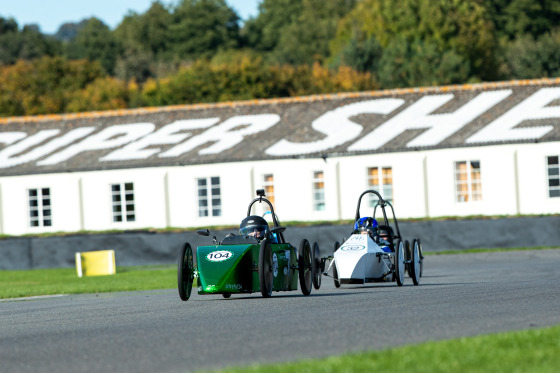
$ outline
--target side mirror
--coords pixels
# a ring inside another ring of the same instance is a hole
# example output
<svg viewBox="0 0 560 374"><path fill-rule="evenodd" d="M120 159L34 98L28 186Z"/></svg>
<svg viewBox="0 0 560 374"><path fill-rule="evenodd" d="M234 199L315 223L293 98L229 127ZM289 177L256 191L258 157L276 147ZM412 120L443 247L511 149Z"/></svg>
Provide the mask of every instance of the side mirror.
<svg viewBox="0 0 560 374"><path fill-rule="evenodd" d="M210 233L208 229L200 229L195 232L199 235L204 236L210 236Z"/></svg>

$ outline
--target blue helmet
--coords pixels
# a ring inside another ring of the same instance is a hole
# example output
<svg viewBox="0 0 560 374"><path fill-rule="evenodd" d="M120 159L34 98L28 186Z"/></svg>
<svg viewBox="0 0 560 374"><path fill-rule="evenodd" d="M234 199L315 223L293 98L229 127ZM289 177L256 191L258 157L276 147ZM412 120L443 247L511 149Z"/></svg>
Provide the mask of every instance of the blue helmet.
<svg viewBox="0 0 560 374"><path fill-rule="evenodd" d="M376 220L374 218L370 217L362 217L355 222L354 229L356 231L367 231L373 234L377 231L378 224Z"/></svg>

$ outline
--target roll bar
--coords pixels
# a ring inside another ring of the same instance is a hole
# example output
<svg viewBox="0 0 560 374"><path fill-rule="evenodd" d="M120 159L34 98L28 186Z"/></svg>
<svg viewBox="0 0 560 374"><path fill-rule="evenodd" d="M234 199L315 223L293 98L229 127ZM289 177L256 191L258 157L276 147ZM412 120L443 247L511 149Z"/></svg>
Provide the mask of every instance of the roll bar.
<svg viewBox="0 0 560 374"><path fill-rule="evenodd" d="M252 207L256 203L267 203L270 209L273 221L274 227L270 230L273 232L277 232L277 233L281 240L281 244L285 242L282 232L286 229L281 226L276 215L272 204L265 196L265 189L259 189L255 192L259 197L255 198L249 205L247 213L247 216L250 216Z"/></svg>
<svg viewBox="0 0 560 374"><path fill-rule="evenodd" d="M372 193L378 197L378 201L374 208L372 217L376 218L375 217L376 211L378 206L381 207L382 213L383 213L384 223L386 226L390 226L388 220L385 207L388 206L390 207L395 225L397 237L402 239L399 228L397 219L392 205L390 202L383 199L380 193L374 190L366 190L359 196L356 212L355 218L354 222L357 222L360 218L360 209L362 197L367 194Z"/></svg>

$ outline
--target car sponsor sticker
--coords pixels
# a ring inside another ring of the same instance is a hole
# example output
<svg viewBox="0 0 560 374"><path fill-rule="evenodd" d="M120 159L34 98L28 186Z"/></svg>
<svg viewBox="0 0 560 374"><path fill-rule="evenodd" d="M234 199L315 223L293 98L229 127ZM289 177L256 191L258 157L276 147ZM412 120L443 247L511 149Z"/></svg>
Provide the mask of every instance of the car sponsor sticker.
<svg viewBox="0 0 560 374"><path fill-rule="evenodd" d="M211 262L221 262L229 259L233 257L233 252L225 250L221 250L217 251L214 251L206 255L206 259Z"/></svg>
<svg viewBox="0 0 560 374"><path fill-rule="evenodd" d="M238 291L242 289L242 285L240 284L226 284L225 287L226 290L233 290Z"/></svg>
<svg viewBox="0 0 560 374"><path fill-rule="evenodd" d="M345 251L358 251L365 250L367 246L363 245L342 245L344 246L340 247L340 250Z"/></svg>

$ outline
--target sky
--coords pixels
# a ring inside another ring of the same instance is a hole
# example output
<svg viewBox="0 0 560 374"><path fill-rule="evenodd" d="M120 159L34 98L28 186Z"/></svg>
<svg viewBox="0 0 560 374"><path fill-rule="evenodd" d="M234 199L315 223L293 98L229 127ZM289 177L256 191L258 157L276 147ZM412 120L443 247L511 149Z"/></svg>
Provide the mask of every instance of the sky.
<svg viewBox="0 0 560 374"><path fill-rule="evenodd" d="M63 23L72 22L76 23L86 18L95 17L101 20L113 30L130 10L140 14L148 10L153 0L0 0L0 16L4 18L15 18L20 28L27 24L38 24L41 32L45 34L54 34ZM252 16L256 16L258 12L258 5L261 0L226 0L227 4L235 10L243 21ZM164 4L176 4L179 0L160 0Z"/></svg>

